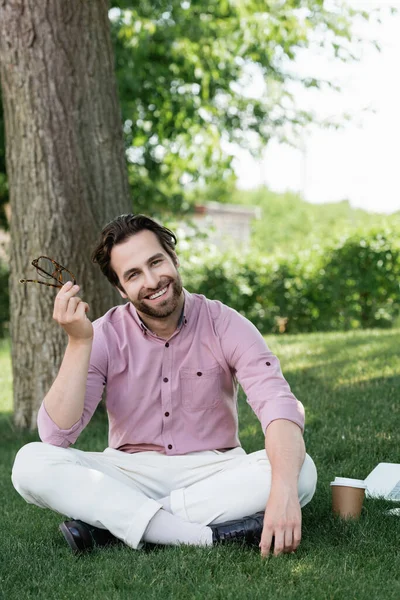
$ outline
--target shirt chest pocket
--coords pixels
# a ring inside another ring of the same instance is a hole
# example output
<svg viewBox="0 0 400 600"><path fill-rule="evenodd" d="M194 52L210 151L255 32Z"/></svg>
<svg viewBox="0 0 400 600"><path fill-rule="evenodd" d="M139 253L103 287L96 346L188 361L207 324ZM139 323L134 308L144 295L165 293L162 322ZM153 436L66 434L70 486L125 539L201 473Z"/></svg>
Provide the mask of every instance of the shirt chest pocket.
<svg viewBox="0 0 400 600"><path fill-rule="evenodd" d="M181 402L184 408L188 411L201 411L215 407L221 401L222 387L221 381L222 371L220 365L210 369L197 369L181 368L180 373L180 390Z"/></svg>

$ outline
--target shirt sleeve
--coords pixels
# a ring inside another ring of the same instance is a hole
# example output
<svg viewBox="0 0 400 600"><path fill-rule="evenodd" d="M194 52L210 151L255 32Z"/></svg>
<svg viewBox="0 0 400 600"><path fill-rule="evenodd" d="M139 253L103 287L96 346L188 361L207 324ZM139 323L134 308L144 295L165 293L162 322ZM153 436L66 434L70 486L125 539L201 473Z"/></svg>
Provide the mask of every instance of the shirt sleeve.
<svg viewBox="0 0 400 600"><path fill-rule="evenodd" d="M304 426L304 408L291 391L289 384L283 376L278 358L271 352L262 336L252 323L233 309L225 307L227 312L224 316L220 326L217 330L221 341L222 350L227 361L245 392L248 402L258 418L264 432L272 421L279 419L284 419L294 422L303 430Z"/></svg>
<svg viewBox="0 0 400 600"><path fill-rule="evenodd" d="M37 421L39 436L42 441L53 445L66 448L75 443L80 434L89 422L102 398L102 393L107 380L108 356L106 339L102 327L98 327L94 322L94 336L88 372L83 413L79 421L78 421L68 429L62 429L56 425L48 413L42 401L38 414Z"/></svg>

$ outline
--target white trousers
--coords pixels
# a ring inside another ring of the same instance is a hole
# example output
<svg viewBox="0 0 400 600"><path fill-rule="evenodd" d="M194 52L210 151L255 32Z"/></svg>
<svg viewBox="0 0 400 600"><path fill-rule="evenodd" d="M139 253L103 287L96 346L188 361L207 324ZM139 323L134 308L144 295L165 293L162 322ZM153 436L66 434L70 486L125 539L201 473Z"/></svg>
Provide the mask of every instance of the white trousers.
<svg viewBox="0 0 400 600"><path fill-rule="evenodd" d="M142 537L151 519L162 506L158 500L169 496L172 513L188 521L206 525L237 519L264 510L270 493L271 469L265 449L247 455L241 447L223 453L218 451L202 451L179 456L168 456L153 452L144 452L129 454L109 448L102 452L86 452L71 448L66 449L39 442L33 442L21 448L16 457L12 474L12 481L15 488L26 501L43 508L48 508L74 519L79 519L94 526L106 529L133 548L140 548ZM311 458L307 454L298 479L298 490L300 505L305 506L314 495L317 478L316 468Z"/></svg>

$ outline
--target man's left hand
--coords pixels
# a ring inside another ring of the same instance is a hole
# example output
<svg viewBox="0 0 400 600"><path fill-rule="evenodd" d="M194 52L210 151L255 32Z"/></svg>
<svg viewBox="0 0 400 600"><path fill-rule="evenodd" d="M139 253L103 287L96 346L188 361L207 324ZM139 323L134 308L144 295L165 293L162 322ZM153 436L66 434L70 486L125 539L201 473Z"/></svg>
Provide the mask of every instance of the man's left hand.
<svg viewBox="0 0 400 600"><path fill-rule="evenodd" d="M288 489L281 487L276 487L272 486L271 492L268 500L265 513L263 530L260 545L262 557L269 556L273 543L274 547L273 554L277 556L282 553L290 553L295 551L300 543L301 539L301 510L298 496L297 489Z"/></svg>

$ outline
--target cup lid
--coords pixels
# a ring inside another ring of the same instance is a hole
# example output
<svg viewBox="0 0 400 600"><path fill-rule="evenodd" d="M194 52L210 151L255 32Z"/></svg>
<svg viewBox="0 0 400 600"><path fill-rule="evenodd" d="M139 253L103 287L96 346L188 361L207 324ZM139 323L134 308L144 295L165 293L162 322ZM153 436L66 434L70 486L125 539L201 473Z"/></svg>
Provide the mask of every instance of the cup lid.
<svg viewBox="0 0 400 600"><path fill-rule="evenodd" d="M335 480L329 485L334 486L344 486L351 487L367 489L367 486L364 480L342 477L335 477Z"/></svg>

